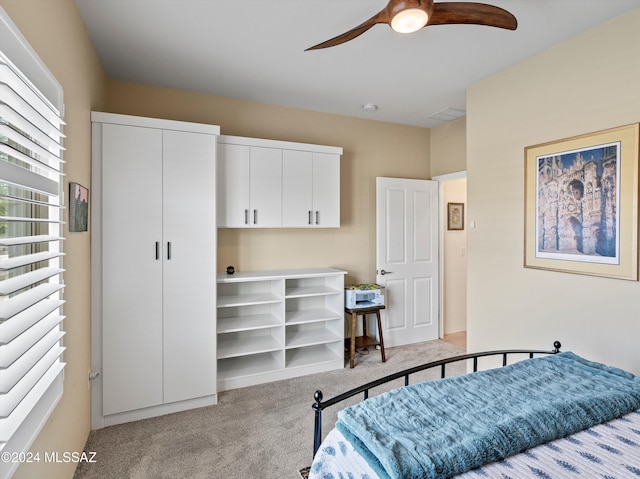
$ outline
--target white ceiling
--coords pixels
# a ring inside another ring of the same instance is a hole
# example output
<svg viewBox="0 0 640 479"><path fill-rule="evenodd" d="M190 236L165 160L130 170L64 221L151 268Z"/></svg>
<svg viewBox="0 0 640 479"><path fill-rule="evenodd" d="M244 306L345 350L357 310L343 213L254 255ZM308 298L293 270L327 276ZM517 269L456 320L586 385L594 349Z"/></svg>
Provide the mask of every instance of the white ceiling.
<svg viewBox="0 0 640 479"><path fill-rule="evenodd" d="M465 109L465 90L471 84L535 55L614 17L640 6L640 0L484 0L513 12L519 23L517 31L470 25L445 25L428 27L414 34L400 36L385 25L378 25L350 42L328 49L305 52L307 48L349 30L383 8L388 0L75 0L108 78L207 93L309 110L425 127L438 124L427 117L447 108ZM362 105L375 102L379 109L373 113L363 111ZM588 72L576 72L577 77Z"/></svg>

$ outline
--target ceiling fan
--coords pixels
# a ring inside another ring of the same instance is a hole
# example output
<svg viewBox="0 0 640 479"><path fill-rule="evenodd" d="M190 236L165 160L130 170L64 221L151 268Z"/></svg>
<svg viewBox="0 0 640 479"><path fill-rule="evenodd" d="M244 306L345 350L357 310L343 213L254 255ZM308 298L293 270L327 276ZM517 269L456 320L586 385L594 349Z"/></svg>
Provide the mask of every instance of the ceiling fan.
<svg viewBox="0 0 640 479"><path fill-rule="evenodd" d="M512 30L517 29L517 20L511 13L499 7L482 3L468 2L442 2L436 3L432 0L390 0L388 4L379 12L359 25L344 33L305 50L313 50L331 47L350 41L359 36L377 24L386 23L394 30L400 33L411 33L429 25L458 24L476 24Z"/></svg>

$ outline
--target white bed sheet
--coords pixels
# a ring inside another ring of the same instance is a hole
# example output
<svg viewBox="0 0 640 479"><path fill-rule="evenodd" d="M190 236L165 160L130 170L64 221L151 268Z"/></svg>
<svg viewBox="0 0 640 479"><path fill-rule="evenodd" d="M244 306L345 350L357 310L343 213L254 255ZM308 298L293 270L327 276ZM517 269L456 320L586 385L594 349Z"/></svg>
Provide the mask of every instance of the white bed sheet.
<svg viewBox="0 0 640 479"><path fill-rule="evenodd" d="M625 479L640 478L640 409L623 417L531 449L511 457L456 476L456 479L534 479ZM333 429L324 440L312 464L309 479L380 479L363 458L358 454L337 429Z"/></svg>

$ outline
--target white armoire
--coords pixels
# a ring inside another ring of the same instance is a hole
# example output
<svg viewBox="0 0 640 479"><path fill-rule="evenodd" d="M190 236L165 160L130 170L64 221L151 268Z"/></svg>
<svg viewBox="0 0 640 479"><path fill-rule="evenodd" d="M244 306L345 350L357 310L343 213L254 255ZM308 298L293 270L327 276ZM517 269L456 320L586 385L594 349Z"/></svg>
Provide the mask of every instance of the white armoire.
<svg viewBox="0 0 640 479"><path fill-rule="evenodd" d="M92 210L92 429L100 427L216 403L216 157L218 126L104 113L92 112Z"/></svg>

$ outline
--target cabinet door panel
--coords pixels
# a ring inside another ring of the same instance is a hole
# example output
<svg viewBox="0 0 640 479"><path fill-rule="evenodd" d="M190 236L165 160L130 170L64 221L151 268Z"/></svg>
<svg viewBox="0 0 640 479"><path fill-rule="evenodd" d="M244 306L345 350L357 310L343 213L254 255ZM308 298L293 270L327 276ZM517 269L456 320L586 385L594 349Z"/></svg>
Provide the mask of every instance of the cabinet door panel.
<svg viewBox="0 0 640 479"><path fill-rule="evenodd" d="M314 215L313 222L315 227L340 227L340 155L313 152L313 203Z"/></svg>
<svg viewBox="0 0 640 479"><path fill-rule="evenodd" d="M103 414L107 415L162 404L162 261L156 258L156 242L161 243L162 223L162 140L160 131L147 128L103 124L102 154L103 222L103 313L102 335L103 341Z"/></svg>
<svg viewBox="0 0 640 479"><path fill-rule="evenodd" d="M250 223L252 227L280 227L282 223L282 150L277 148L251 147L250 188Z"/></svg>
<svg viewBox="0 0 640 479"><path fill-rule="evenodd" d="M218 204L218 227L249 227L249 220L250 152L250 147L243 145L220 144L218 148L217 168L218 176L217 186Z"/></svg>
<svg viewBox="0 0 640 479"><path fill-rule="evenodd" d="M215 216L216 206L215 179L216 139L213 135L165 130L163 134L163 180L164 184L163 217L163 249L164 269L163 273L164 353L164 403L216 394L216 229Z"/></svg>
<svg viewBox="0 0 640 479"><path fill-rule="evenodd" d="M283 192L282 209L283 213L282 222L282 227L311 227L313 219L312 188L312 178L313 174L312 163L312 153L310 152L295 150L283 150L283 183L282 188Z"/></svg>

